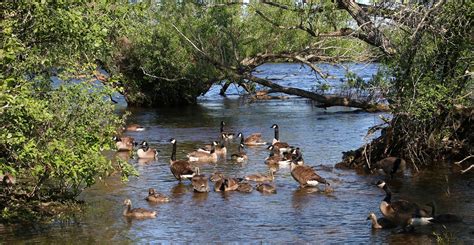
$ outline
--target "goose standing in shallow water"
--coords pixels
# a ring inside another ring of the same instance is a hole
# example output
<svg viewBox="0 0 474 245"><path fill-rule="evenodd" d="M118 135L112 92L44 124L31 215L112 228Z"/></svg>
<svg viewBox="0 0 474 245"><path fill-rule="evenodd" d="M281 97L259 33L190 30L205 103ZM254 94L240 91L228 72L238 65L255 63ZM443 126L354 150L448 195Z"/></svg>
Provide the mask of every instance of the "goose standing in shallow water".
<svg viewBox="0 0 474 245"><path fill-rule="evenodd" d="M147 197L145 199L150 202L156 203L160 203L169 202L169 198L165 195L161 193L156 192L155 189L151 188L149 188L149 193Z"/></svg>
<svg viewBox="0 0 474 245"><path fill-rule="evenodd" d="M148 142L144 141L141 144L141 148L137 150L137 154L138 158L145 159L158 159L158 153L156 149L153 149L149 147Z"/></svg>
<svg viewBox="0 0 474 245"><path fill-rule="evenodd" d="M396 224L392 222L388 219L382 217L382 218L377 219L376 215L374 213L370 213L368 217L367 216L367 220L371 220L372 228L377 229L382 229L395 228L396 226Z"/></svg>
<svg viewBox="0 0 474 245"><path fill-rule="evenodd" d="M177 180L181 181L182 179L191 178L195 175L194 171L190 162L183 160L176 160L176 153L177 143L176 139L172 138L171 140L170 138L170 142L173 146L172 152L170 160L170 169L172 173Z"/></svg>
<svg viewBox="0 0 474 245"><path fill-rule="evenodd" d="M141 208L137 208L131 209L132 203L130 199L126 199L124 202L124 204L126 207L123 212L123 216L129 217L132 218L155 218L156 216L156 211L153 211Z"/></svg>
<svg viewBox="0 0 474 245"><path fill-rule="evenodd" d="M215 151L215 148L218 143L215 140L212 144L211 150L209 153L200 151L194 151L190 153L187 154L187 158L188 157L190 162L212 163L216 163L218 159L217 154Z"/></svg>
<svg viewBox="0 0 474 245"><path fill-rule="evenodd" d="M266 145L267 143L262 140L262 137L261 133L256 133L249 135L246 139L243 134L241 132L236 136L241 138L241 143L248 146L253 146Z"/></svg>
<svg viewBox="0 0 474 245"><path fill-rule="evenodd" d="M240 163L245 161L249 158L248 157L244 151L244 146L243 144L239 144L238 151L238 153L232 154L231 157L232 160Z"/></svg>
<svg viewBox="0 0 474 245"><path fill-rule="evenodd" d="M277 124L273 124L271 128L275 129L274 130L274 138L272 142L272 145L282 153L288 151L290 146L289 145L288 143L284 142L280 142L279 135L279 127Z"/></svg>
<svg viewBox="0 0 474 245"><path fill-rule="evenodd" d="M330 184L325 179L318 175L314 169L312 167L298 164L298 158L294 158L291 163L291 174L294 179L299 183L301 187L312 186L317 186L320 182L329 186Z"/></svg>

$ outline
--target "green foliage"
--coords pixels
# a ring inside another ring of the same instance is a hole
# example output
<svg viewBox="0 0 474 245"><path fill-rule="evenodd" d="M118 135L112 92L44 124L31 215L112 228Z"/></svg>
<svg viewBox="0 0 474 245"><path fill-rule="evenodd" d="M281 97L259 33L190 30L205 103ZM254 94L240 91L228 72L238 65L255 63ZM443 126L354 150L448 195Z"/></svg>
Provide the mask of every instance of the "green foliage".
<svg viewBox="0 0 474 245"><path fill-rule="evenodd" d="M307 32L300 30L291 30L275 27L256 12L260 11L270 19L277 21L279 25L291 27L303 24L308 27L312 27L317 32L330 32L347 25L348 15L342 11L334 11L336 7L332 1L321 1L322 7L328 10L321 13L310 12L313 6L307 6L298 11L287 11L256 2L244 6L240 4L219 6L214 6L210 3L201 5L193 1L183 1L180 5L172 1L165 1L156 5L149 5L145 11L137 11L135 20L123 35L118 39L115 57L109 68L114 74L123 74L125 93L129 104L142 105L163 105L189 103L195 103L198 96L208 91L211 85L223 81L240 81L230 72L220 66L232 67L238 70L242 61L247 58L266 53L288 53L313 47L322 56L332 57L339 56L350 58L357 55L366 47L362 42L351 39L329 39L310 36ZM220 64L212 62L193 47L194 45ZM295 3L288 1L290 7Z"/></svg>
<svg viewBox="0 0 474 245"><path fill-rule="evenodd" d="M128 6L120 4L110 5L103 3L77 3L71 4L64 2L8 1L2 4L3 18L1 22L2 35L0 50L1 69L0 82L0 175L9 173L16 177L16 183L10 188L0 187L0 208L3 213L2 218L11 218L19 214L18 210L38 201L65 200L75 198L84 188L93 184L99 176L107 176L113 169L112 162L101 153L110 148L112 136L124 121L114 112L114 106L108 99L113 90L109 87L98 85L93 83L97 60L108 60L112 55L112 42L127 22ZM52 86L52 75L63 80L62 84ZM133 170L128 166L123 166L125 177ZM118 79L110 78L115 84Z"/></svg>
<svg viewBox="0 0 474 245"><path fill-rule="evenodd" d="M392 99L398 103L397 112L406 113L419 120L430 121L442 105L451 108L455 104L463 104L470 103L468 93L473 83L472 77L465 72L472 69L473 60L472 55L472 27L472 12L473 4L469 2L460 4L449 0L428 28L421 30L421 40L413 45L411 34L400 32L396 43L400 50L399 55L389 62L395 78L395 90L392 94Z"/></svg>

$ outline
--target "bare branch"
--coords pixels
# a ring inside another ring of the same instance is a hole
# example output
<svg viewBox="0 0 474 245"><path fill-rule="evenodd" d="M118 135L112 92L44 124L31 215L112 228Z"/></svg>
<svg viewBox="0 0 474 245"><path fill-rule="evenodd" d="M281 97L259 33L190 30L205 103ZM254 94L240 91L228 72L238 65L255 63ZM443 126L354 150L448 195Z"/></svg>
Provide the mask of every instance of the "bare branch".
<svg viewBox="0 0 474 245"><path fill-rule="evenodd" d="M185 80L188 79L184 77L178 78L170 78L162 77L154 75L147 73L143 67L140 67L141 71L142 69L143 74L149 77L151 77L157 79L168 81L172 82L181 80Z"/></svg>

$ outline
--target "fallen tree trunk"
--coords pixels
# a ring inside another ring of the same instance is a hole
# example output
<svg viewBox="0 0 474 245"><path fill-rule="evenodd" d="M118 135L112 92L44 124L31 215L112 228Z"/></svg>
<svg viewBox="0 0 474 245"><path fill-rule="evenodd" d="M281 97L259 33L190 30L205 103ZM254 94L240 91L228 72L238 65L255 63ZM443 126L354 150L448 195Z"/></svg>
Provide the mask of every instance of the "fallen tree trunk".
<svg viewBox="0 0 474 245"><path fill-rule="evenodd" d="M319 94L309 91L297 88L289 87L285 87L278 84L274 83L269 80L261 78L252 75L248 75L244 77L248 80L267 87L271 88L273 92L281 92L286 94L295 95L306 98L308 98L319 103L318 107L324 108L334 106L339 106L359 108L368 111L372 112L379 111L388 111L389 107L384 104L374 104L355 100L345 97L323 95Z"/></svg>

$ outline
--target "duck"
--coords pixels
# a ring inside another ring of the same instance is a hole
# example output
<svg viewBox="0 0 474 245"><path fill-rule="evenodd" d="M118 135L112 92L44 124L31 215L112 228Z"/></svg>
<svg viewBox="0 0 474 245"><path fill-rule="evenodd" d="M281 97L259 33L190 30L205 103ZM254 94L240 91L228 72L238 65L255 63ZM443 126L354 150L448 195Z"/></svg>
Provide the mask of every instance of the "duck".
<svg viewBox="0 0 474 245"><path fill-rule="evenodd" d="M253 188L251 184L247 182L243 181L238 184L238 186L237 191L247 193L251 193L253 190Z"/></svg>
<svg viewBox="0 0 474 245"><path fill-rule="evenodd" d="M392 179L396 173L403 173L406 168L406 162L405 160L398 157L388 157L376 162L373 166L374 169L382 169L385 174L390 176Z"/></svg>
<svg viewBox="0 0 474 245"><path fill-rule="evenodd" d="M256 185L256 190L263 193L276 194L276 189L274 185L267 183L260 183Z"/></svg>
<svg viewBox="0 0 474 245"><path fill-rule="evenodd" d="M222 192L233 191L237 190L239 186L239 182L237 179L228 177L225 177L225 178L218 180L215 184L214 188L215 192Z"/></svg>
<svg viewBox="0 0 474 245"><path fill-rule="evenodd" d="M272 145L281 152L281 153L289 150L289 144L285 142L280 142L279 137L279 126L276 124L274 124L270 127L274 129L274 138L272 142Z"/></svg>
<svg viewBox="0 0 474 245"><path fill-rule="evenodd" d="M169 202L169 198L165 195L161 193L156 192L155 189L151 188L150 187L148 191L148 195L145 199L146 201L156 203L162 203Z"/></svg>
<svg viewBox="0 0 474 245"><path fill-rule="evenodd" d="M176 179L180 181L184 179L191 178L195 175L195 173L190 162L189 161L181 160L176 160L176 153L177 143L176 139L172 138L169 140L173 147L172 152L170 160L170 169L173 175Z"/></svg>
<svg viewBox="0 0 474 245"><path fill-rule="evenodd" d="M141 208L136 208L132 209L132 203L130 199L126 199L124 202L124 204L126 207L123 212L123 216L125 216L131 218L155 218L157 213L155 212L157 211L153 211Z"/></svg>
<svg viewBox="0 0 474 245"><path fill-rule="evenodd" d="M238 162L243 162L247 160L248 160L248 156L246 154L243 149L244 149L244 144L239 144L238 151L238 153L232 154L231 157L232 160Z"/></svg>
<svg viewBox="0 0 474 245"><path fill-rule="evenodd" d="M327 184L329 187L330 183L316 173L316 171L311 167L306 165L302 165L298 164L298 158L296 158L292 160L290 167L292 177L299 183L302 188L309 186L316 186L320 183Z"/></svg>
<svg viewBox="0 0 474 245"><path fill-rule="evenodd" d="M258 173L256 174L249 175L244 177L245 180L258 182L262 182L273 181L274 179L274 174L275 170L274 169L270 169L268 174L266 175Z"/></svg>
<svg viewBox="0 0 474 245"><path fill-rule="evenodd" d="M420 209L419 205L415 203L400 199L396 201L392 201L391 198L392 193L385 181L380 180L376 184L379 188L383 189L386 193L385 197L380 204L379 208L384 217L397 224L405 228L409 223L410 219L414 216L419 217L429 217L428 211Z"/></svg>
<svg viewBox="0 0 474 245"><path fill-rule="evenodd" d="M255 146L266 145L267 143L262 140L262 134L260 133L254 133L245 138L242 132L239 132L237 136L241 138L241 143L248 146Z"/></svg>
<svg viewBox="0 0 474 245"><path fill-rule="evenodd" d="M209 189L208 180L204 174L200 174L200 172L199 168L196 168L195 173L196 173L192 178L191 180L193 188L195 192L203 193L211 191Z"/></svg>
<svg viewBox="0 0 474 245"><path fill-rule="evenodd" d="M373 230L374 229L384 229L395 228L396 226L397 225L388 219L383 217L382 217L378 219L374 213L370 213L368 217L367 216L367 220L371 220Z"/></svg>
<svg viewBox="0 0 474 245"><path fill-rule="evenodd" d="M226 142L227 142L225 137L224 134L221 134L220 144L215 148L215 151L218 157L225 158L226 158L227 152ZM210 154L211 149L213 144L208 144L201 148L197 149L197 151L202 152L204 152Z"/></svg>
<svg viewBox="0 0 474 245"><path fill-rule="evenodd" d="M221 121L220 126L220 134L225 136L225 139L229 139L230 140L234 138L235 134L236 133L230 132L228 132L224 131L225 122L223 121Z"/></svg>
<svg viewBox="0 0 474 245"><path fill-rule="evenodd" d="M141 148L137 150L137 154L138 158L145 159L158 159L158 152L156 149L150 148L147 141L143 141L140 145L141 145Z"/></svg>
<svg viewBox="0 0 474 245"><path fill-rule="evenodd" d="M111 139L114 140L117 148L117 151L129 151L133 150L133 147L135 143L134 140L134 138L130 137L119 137L115 136Z"/></svg>
<svg viewBox="0 0 474 245"><path fill-rule="evenodd" d="M137 124L129 124L131 125L127 125L125 128L126 131L145 131L145 127L141 126Z"/></svg>
<svg viewBox="0 0 474 245"><path fill-rule="evenodd" d="M218 144L215 140L212 144L211 150L208 154L207 152L195 151L192 152L187 154L187 156L190 162L199 162L212 163L216 163L218 159L217 154L215 151L215 146Z"/></svg>

